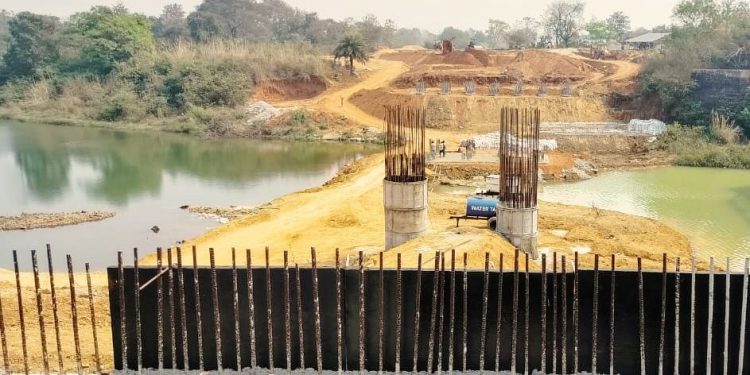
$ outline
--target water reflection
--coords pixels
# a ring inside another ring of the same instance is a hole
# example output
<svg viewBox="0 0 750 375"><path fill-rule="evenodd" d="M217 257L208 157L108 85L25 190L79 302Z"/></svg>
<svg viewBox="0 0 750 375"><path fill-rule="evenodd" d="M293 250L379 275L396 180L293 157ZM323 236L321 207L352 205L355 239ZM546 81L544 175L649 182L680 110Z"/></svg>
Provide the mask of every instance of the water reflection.
<svg viewBox="0 0 750 375"><path fill-rule="evenodd" d="M594 179L578 183L546 186L540 195L542 200L572 204L591 206L660 219L675 227L690 238L699 257L750 257L750 171L721 169L672 167L650 170L606 173Z"/></svg>
<svg viewBox="0 0 750 375"><path fill-rule="evenodd" d="M209 140L167 133L114 131L106 129L19 124L0 121L0 178L4 200L0 198L0 215L16 215L22 212L64 212L80 210L103 210L116 212L116 217L101 222L51 229L0 232L0 267L11 267L10 257L1 256L10 249L43 249L46 242L91 263L94 268L112 264L115 252L137 247L144 253L158 246L169 247L177 241L191 238L218 224L214 221L188 214L179 208L182 204L216 206L260 204L289 193L318 185L330 178L342 167L365 155L380 150L378 146L350 144L324 144L237 140ZM158 225L162 230L158 233L150 232L152 225Z"/></svg>
<svg viewBox="0 0 750 375"><path fill-rule="evenodd" d="M86 185L86 193L93 198L100 198L114 204L125 205L131 198L160 192L164 174L185 174L209 181L218 181L225 184L240 185L264 176L284 174L306 174L319 172L329 167L333 159L374 148L357 145L338 145L303 143L257 142L242 140L207 140L162 133L142 133L79 128L42 126L26 124L0 127L0 138L9 134L16 164L22 172L27 186L37 199L48 201L59 197L69 189L72 182L69 176L72 162L90 166L98 175Z"/></svg>

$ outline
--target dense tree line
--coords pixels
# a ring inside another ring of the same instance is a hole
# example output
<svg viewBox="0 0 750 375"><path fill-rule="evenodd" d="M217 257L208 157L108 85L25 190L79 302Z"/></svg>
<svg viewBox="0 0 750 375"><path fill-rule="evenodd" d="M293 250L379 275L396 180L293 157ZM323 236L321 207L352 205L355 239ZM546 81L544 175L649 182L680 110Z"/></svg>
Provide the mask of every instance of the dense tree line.
<svg viewBox="0 0 750 375"><path fill-rule="evenodd" d="M750 136L750 95L744 103L717 108L708 108L694 96L695 83L690 76L695 69L711 68L750 69L750 5L745 1L684 0L674 8L673 17L677 22L669 29L671 35L660 52L649 57L645 66L640 89L642 101L662 113L656 113L667 120L694 125L708 125L713 111L720 112L744 129L745 134Z"/></svg>

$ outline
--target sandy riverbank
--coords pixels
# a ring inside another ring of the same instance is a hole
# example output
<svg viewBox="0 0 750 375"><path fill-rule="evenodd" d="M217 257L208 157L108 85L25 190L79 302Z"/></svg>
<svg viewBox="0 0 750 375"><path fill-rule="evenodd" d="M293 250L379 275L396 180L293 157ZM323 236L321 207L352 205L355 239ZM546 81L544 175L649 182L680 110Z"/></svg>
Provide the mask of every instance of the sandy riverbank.
<svg viewBox="0 0 750 375"><path fill-rule="evenodd" d="M283 251L288 249L291 262L305 265L310 263L310 247L316 247L320 264L329 265L334 263L335 249L339 247L342 257L353 256L359 252L373 253L384 248L382 194L382 155L374 155L353 164L323 186L288 195L270 202L278 210L260 212L216 228L183 245L184 247L197 246L200 264L208 264L208 247L216 248L216 262L222 265L231 265L231 248L235 247L242 251L250 247L259 259L266 245L271 248L271 264L280 265L283 261ZM540 203L540 247L542 251L567 255L571 259L575 251L582 253L581 263L584 268L592 266L593 254L599 254L603 258L602 265L607 267L609 254L617 254L617 267L635 269L637 256L644 257L644 268L661 269L661 253L667 253L670 259L678 256L686 258L691 256L690 243L686 237L664 224L651 219L591 208ZM429 197L431 229L425 236L388 252L385 257L387 265L395 265L395 255L402 252L405 265L415 261L417 252L423 253L423 262L428 265L435 252L456 249L458 253L468 252L470 267L483 267L484 252L489 251L495 260L502 251L508 260L513 253L512 245L487 229L484 221L462 222L459 228L449 216L463 213L466 196L441 189L431 192ZM144 257L144 263L155 264L155 254ZM540 263L534 262L533 267L538 268ZM192 261L188 254L186 262Z"/></svg>

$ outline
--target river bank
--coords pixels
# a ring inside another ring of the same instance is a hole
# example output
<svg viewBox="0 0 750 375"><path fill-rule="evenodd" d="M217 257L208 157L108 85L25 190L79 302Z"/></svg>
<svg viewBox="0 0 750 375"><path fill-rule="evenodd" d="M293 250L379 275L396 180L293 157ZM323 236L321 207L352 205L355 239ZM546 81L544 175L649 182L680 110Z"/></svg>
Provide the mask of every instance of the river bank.
<svg viewBox="0 0 750 375"><path fill-rule="evenodd" d="M231 247L243 250L248 247L261 259L264 247L269 246L271 250L270 259L272 265L282 265L283 251L288 250L290 262L305 265L310 264L310 246L318 249L318 260L321 265L333 265L335 249L339 249L343 257L355 256L360 250L370 254L383 249L382 170L382 153L363 159L346 168L333 179L322 186L287 195L269 203L278 210L260 212L218 227L182 245L185 249L196 245L200 264L208 264L208 247L216 249L216 264L231 265ZM575 252L582 253L581 266L593 267L593 254L598 254L604 259L615 253L618 267L634 269L637 257L643 257L645 269L661 269L662 254L666 252L671 260L675 257L689 258L692 254L690 244L686 237L668 226L656 220L588 207L570 206L541 202L539 249L550 256L554 252L572 259ZM458 228L449 216L463 214L466 194L433 189L437 181L433 175L429 200L431 229L424 237L386 253L387 266L395 265L395 254L403 253L405 265L415 260L418 252L423 254L423 263L428 264L435 251L445 252L454 249L460 254L469 253L470 267L483 267L484 252L489 251L496 257L498 251L504 252L507 260L512 260L513 248L509 243L487 229L483 221L462 223ZM143 264L156 264L155 254L144 256ZM530 265L535 269L541 268L538 260Z"/></svg>
<svg viewBox="0 0 750 375"><path fill-rule="evenodd" d="M15 216L0 216L0 231L21 230L29 230L43 228L54 228L62 226L74 225L89 222L101 221L115 216L113 212L91 211L93 212L81 211L80 212L58 213L25 213Z"/></svg>

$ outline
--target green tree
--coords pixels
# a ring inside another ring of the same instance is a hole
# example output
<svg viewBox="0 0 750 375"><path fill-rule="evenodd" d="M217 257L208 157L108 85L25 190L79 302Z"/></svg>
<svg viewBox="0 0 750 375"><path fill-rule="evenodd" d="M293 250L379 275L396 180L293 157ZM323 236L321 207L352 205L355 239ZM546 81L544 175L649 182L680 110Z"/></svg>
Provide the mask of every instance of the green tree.
<svg viewBox="0 0 750 375"><path fill-rule="evenodd" d="M471 39L471 35L467 32L450 26L445 28L439 36L439 39L445 39L449 40L453 39L454 48L463 48L468 45Z"/></svg>
<svg viewBox="0 0 750 375"><path fill-rule="evenodd" d="M593 20L586 24L585 28L589 35L589 39L592 44L599 45L605 44L611 37L611 33L607 23L604 21L597 20Z"/></svg>
<svg viewBox="0 0 750 375"><path fill-rule="evenodd" d="M205 41L216 37L247 40L252 41L271 41L274 37L274 24L294 13L294 9L279 0L258 1L254 0L204 0L188 18L190 33L195 40Z"/></svg>
<svg viewBox="0 0 750 375"><path fill-rule="evenodd" d="M5 10L0 10L0 56L2 56L7 48L10 36L9 33L9 22L12 17L12 15L9 11Z"/></svg>
<svg viewBox="0 0 750 375"><path fill-rule="evenodd" d="M488 38L489 42L491 48L502 48L508 46L507 35L511 26L507 22L500 20L494 19L490 19L488 28L486 34Z"/></svg>
<svg viewBox="0 0 750 375"><path fill-rule="evenodd" d="M362 38L367 50L374 51L379 47L380 47L383 35L383 28L375 15L371 14L366 14L360 22L357 22L355 26Z"/></svg>
<svg viewBox="0 0 750 375"><path fill-rule="evenodd" d="M343 58L349 61L350 74L354 75L355 70L354 65L354 61L365 63L369 60L366 50L365 44L361 36L357 33L349 33L340 41L333 52L335 61L336 60Z"/></svg>
<svg viewBox="0 0 750 375"><path fill-rule="evenodd" d="M631 30L631 23L630 18L621 11L617 11L612 14L606 19L606 23L608 28L611 35L617 42L621 43L625 40L626 36Z"/></svg>
<svg viewBox="0 0 750 375"><path fill-rule="evenodd" d="M6 52L3 56L4 67L2 74L2 80L27 77L34 78L41 78L49 76L54 64L59 60L59 49L58 45L61 26L59 20L55 17L39 15L28 12L21 12L11 19L8 23L9 42Z"/></svg>
<svg viewBox="0 0 750 375"><path fill-rule="evenodd" d="M710 28L715 26L720 20L721 12L720 5L714 0L684 0L674 7L673 16L678 22L684 26L698 28Z"/></svg>
<svg viewBox="0 0 750 375"><path fill-rule="evenodd" d="M557 46L569 47L581 28L584 9L584 3L579 1L558 0L548 5L543 16L543 24L545 29L548 33L554 39Z"/></svg>
<svg viewBox="0 0 750 375"><path fill-rule="evenodd" d="M182 5L174 3L176 4L169 4L164 7L162 13L153 25L153 33L156 39L164 39L170 42L175 42L189 38L189 32L184 10L183 11Z"/></svg>
<svg viewBox="0 0 750 375"><path fill-rule="evenodd" d="M68 32L74 43L80 47L80 52L72 66L75 71L86 72L102 76L108 74L120 64L127 61L138 53L149 52L153 50L153 38L149 21L145 16L128 12L124 7L118 6L113 7L95 6L90 11L76 14L71 18Z"/></svg>

